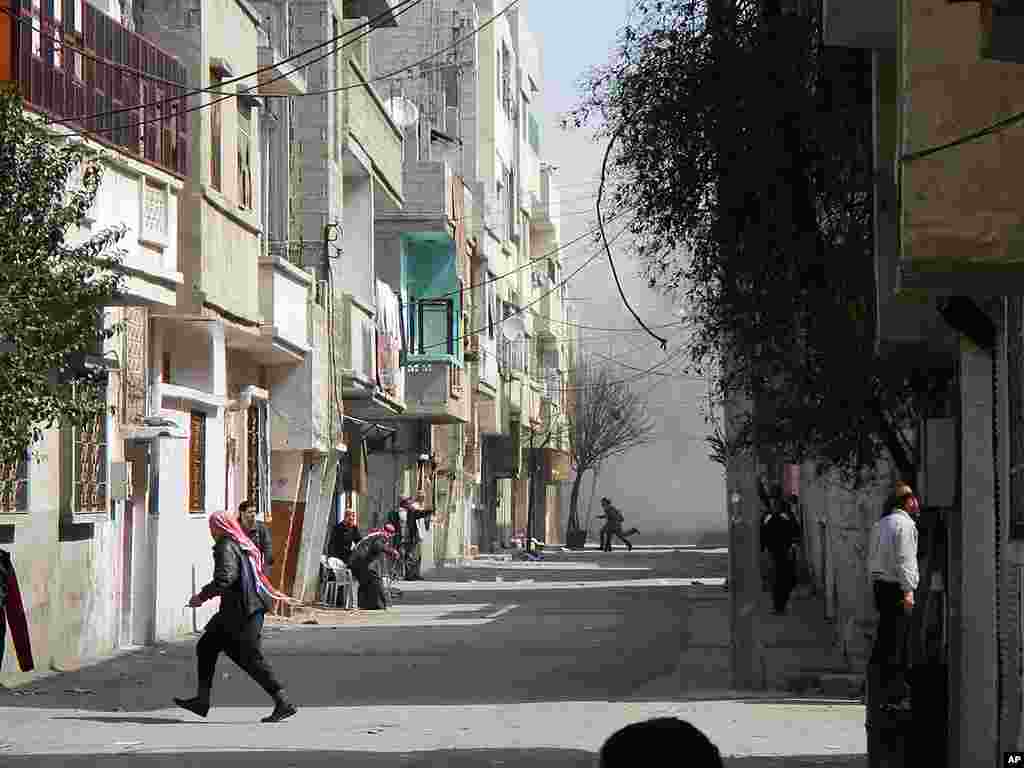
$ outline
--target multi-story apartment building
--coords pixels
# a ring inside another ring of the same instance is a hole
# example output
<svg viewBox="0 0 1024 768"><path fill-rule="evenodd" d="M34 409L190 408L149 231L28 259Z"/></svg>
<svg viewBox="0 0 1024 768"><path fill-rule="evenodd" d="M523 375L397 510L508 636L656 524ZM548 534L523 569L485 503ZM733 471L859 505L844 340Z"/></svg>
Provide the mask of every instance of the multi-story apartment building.
<svg viewBox="0 0 1024 768"><path fill-rule="evenodd" d="M434 379L449 371L432 386L445 394L449 414L456 400L468 397L468 410L440 445L453 440L462 461L452 461L450 493L438 486L434 501L443 498L449 509L435 518L449 521L451 511L460 510L462 533L437 546L437 556L449 559L459 547L450 544L455 538L482 551L509 544L516 529L525 531L530 517L539 538L545 538L548 516L557 519L559 505L542 480L555 483L565 462L553 453L564 446L555 405L561 328L553 314L559 314L557 199L552 170L542 171L537 103L541 83L540 54L520 10L499 3L464 0L433 0L404 16L398 31L374 40L374 58L381 70L400 71L429 55L430 66L390 84L391 101L398 109L418 115L407 131L407 142L406 177L410 197L424 187L438 228L454 228L459 222L441 223L462 185L467 244L456 242L456 269L444 291L436 291L431 300L463 295L462 305L451 309L450 361L431 361ZM408 206L401 216L378 215L378 236L403 227L409 244L418 216ZM532 467L538 470L532 517L528 476ZM454 449L428 450L424 441L422 454L452 456ZM542 461L529 462L531 443ZM419 351L412 349L410 360L416 364ZM417 415L410 401L406 417ZM449 477L443 464L440 478Z"/></svg>
<svg viewBox="0 0 1024 768"><path fill-rule="evenodd" d="M324 502L312 514L326 523L315 528L318 536L339 520L345 508L353 508L364 526L371 519L367 480L368 442L394 431L378 421L405 411L405 372L399 362L399 296L378 280L375 269L374 215L377 210L396 211L403 207L402 174L403 135L371 81L370 40L391 33L397 21L387 2L354 3L293 2L293 34L297 47L323 46L323 54L314 57L307 70L311 94L294 104L292 155L294 190L287 227L281 232L287 239L289 252L315 274L318 286L316 303L325 309L325 347L319 366L327 372L321 405L336 415L340 461L326 480ZM323 537L308 542L322 552ZM305 371L300 387L308 389Z"/></svg>
<svg viewBox="0 0 1024 768"><path fill-rule="evenodd" d="M203 618L183 608L181 595L210 571L207 527L192 520L183 501L189 418L157 422L161 349L152 318L173 312L185 281L178 230L186 208L186 181L195 152L193 126L187 115L162 107L184 94L190 80L186 63L134 31L131 16L122 17L120 8L74 0L54 5L4 3L0 42L0 70L19 86L27 111L50 118L55 135L74 134L105 152L103 180L91 214L70 237L78 239L113 225L124 225L124 290L119 305L106 310L106 323L125 322L125 331L96 352L118 362L105 388L112 415L100 419L89 429L51 429L17 473L17 489L0 508L0 538L18 563L37 668L63 668L123 646L169 637ZM0 676L5 684L22 679L8 657ZM173 595L157 588L161 577L182 583Z"/></svg>

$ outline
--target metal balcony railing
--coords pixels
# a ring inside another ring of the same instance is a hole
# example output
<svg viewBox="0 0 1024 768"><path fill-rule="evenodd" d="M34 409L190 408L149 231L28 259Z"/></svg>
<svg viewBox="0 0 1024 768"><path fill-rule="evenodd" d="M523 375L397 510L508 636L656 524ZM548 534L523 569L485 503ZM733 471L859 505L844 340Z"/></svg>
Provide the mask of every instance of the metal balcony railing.
<svg viewBox="0 0 1024 768"><path fill-rule="evenodd" d="M92 138L184 177L188 172L189 119L186 110L186 70L179 60L82 0L56 0L56 5L22 5L18 19L15 71L22 97L30 107Z"/></svg>

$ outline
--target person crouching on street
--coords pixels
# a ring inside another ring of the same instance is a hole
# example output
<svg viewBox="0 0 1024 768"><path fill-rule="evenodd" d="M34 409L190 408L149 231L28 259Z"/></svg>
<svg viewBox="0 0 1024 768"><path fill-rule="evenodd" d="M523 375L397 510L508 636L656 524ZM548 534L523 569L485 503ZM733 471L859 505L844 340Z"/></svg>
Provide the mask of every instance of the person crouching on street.
<svg viewBox="0 0 1024 768"><path fill-rule="evenodd" d="M197 646L198 690L193 698L174 698L174 703L204 718L210 709L212 685L218 656L223 652L264 689L274 702L273 712L261 721L265 723L278 722L294 715L297 708L286 698L284 690L261 651L261 636L265 614L272 608L275 599L294 604L293 599L276 591L263 571L262 553L242 529L235 515L219 511L210 516L209 523L213 540L214 572L212 581L189 600L188 606L196 609L215 596L220 596L219 609L206 626Z"/></svg>
<svg viewBox="0 0 1024 768"><path fill-rule="evenodd" d="M390 539L395 533L395 527L389 523L382 529L371 530L359 543L353 551L349 561L349 567L358 583L358 607L363 610L381 610L388 608L388 598L384 585L384 578L387 568L386 557L397 558L398 554L391 544Z"/></svg>

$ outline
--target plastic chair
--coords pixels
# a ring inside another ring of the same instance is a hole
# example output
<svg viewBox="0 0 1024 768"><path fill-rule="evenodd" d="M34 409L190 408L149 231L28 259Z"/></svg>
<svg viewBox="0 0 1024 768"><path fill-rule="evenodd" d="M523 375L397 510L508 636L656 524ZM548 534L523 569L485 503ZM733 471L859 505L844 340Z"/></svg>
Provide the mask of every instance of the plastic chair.
<svg viewBox="0 0 1024 768"><path fill-rule="evenodd" d="M333 557L328 557L326 565L328 569L334 573L336 589L335 592L335 601L334 605L337 605L337 590L341 590L342 607L348 610L355 608L354 580L350 569L340 559Z"/></svg>

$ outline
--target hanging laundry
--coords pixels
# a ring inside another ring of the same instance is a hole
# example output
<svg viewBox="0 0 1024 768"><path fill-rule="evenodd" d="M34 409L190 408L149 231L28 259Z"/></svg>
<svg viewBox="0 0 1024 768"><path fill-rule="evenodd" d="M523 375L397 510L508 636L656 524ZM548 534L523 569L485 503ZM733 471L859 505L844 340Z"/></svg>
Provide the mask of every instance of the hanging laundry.
<svg viewBox="0 0 1024 768"><path fill-rule="evenodd" d="M402 346L402 337L400 317L400 303L398 297L387 283L378 280L376 285L377 301L376 326L377 375L379 386L390 397L401 399L398 376Z"/></svg>
<svg viewBox="0 0 1024 768"><path fill-rule="evenodd" d="M12 638L21 670L26 672L35 669L31 651L28 623L13 563L8 551L0 549L0 663L2 663L5 646L6 626L10 625Z"/></svg>

